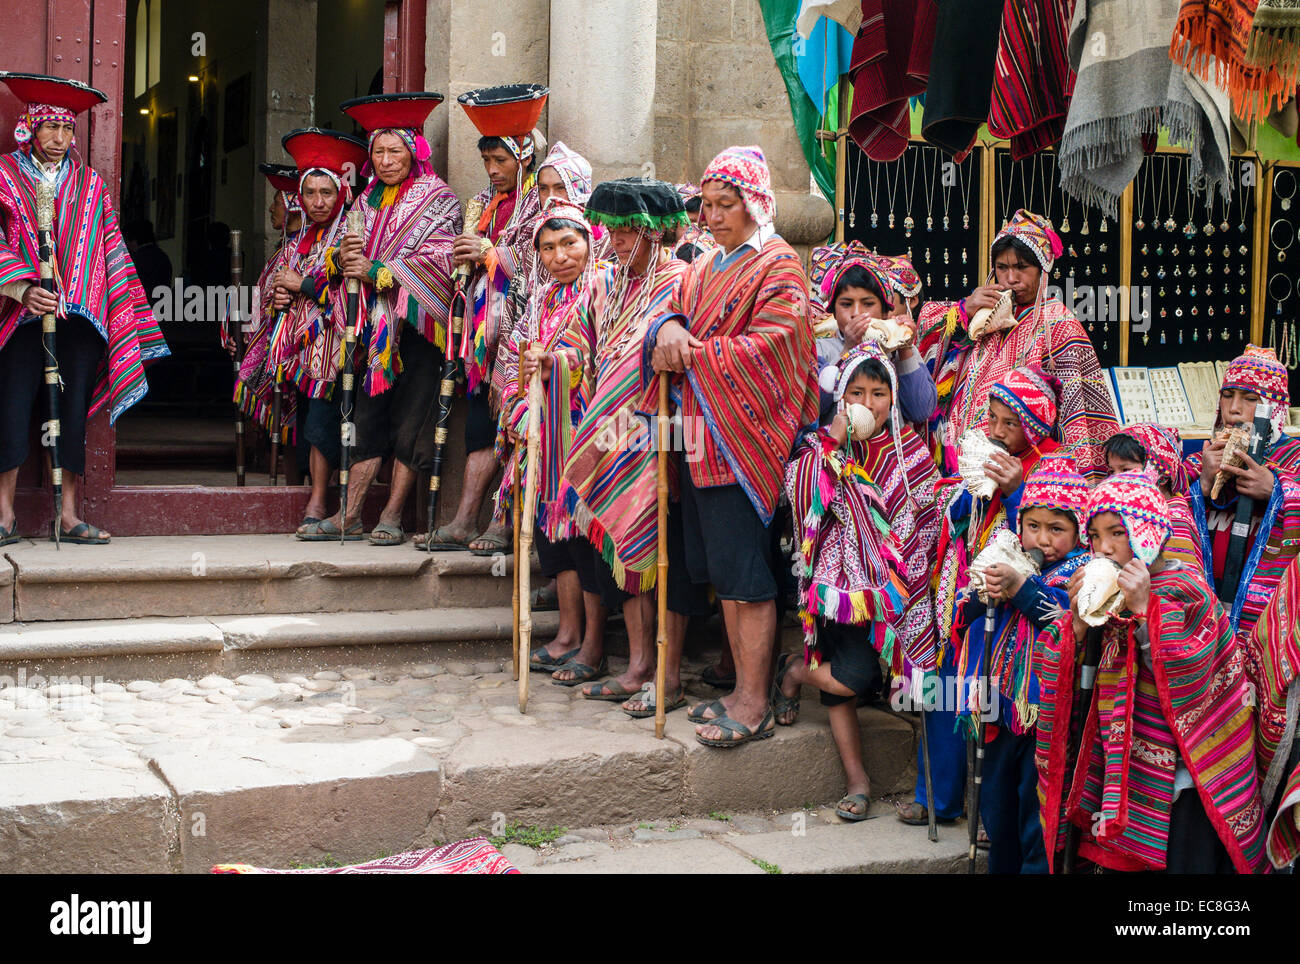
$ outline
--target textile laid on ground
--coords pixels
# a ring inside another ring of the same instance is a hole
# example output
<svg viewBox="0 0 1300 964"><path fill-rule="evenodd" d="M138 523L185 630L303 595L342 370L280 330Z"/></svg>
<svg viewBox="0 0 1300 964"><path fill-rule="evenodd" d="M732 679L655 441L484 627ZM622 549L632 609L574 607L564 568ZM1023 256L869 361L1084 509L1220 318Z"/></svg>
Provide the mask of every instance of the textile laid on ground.
<svg viewBox="0 0 1300 964"><path fill-rule="evenodd" d="M853 98L848 129L854 140L869 158L879 162L896 160L906 151L910 135L909 98L925 92L930 67L936 16L936 0L862 0L863 21L854 44L850 74L853 85Z"/></svg>
<svg viewBox="0 0 1300 964"><path fill-rule="evenodd" d="M1193 182L1207 178L1209 190L1227 190L1228 124L1226 97L1219 100L1169 57L1169 43L1178 14L1179 0L1151 0L1137 5L1126 0L1078 0L1070 25L1069 58L1077 76L1059 152L1062 190L1088 206L1099 208L1110 217L1116 217L1119 198L1137 174L1144 156L1145 141L1155 137L1161 125L1169 130L1171 141L1189 146Z"/></svg>
<svg viewBox="0 0 1300 964"><path fill-rule="evenodd" d="M332 868L275 869L255 867L247 864L218 864L211 869L213 874L519 874L518 870L485 838L475 838L432 850L412 851L358 864Z"/></svg>
<svg viewBox="0 0 1300 964"><path fill-rule="evenodd" d="M54 211L54 253L61 314L79 314L89 321L108 345L98 371L88 415L108 409L111 424L148 392L143 364L170 354L128 254L105 183L94 170L69 158L64 160ZM0 157L0 285L16 281L39 282L35 182L23 166L33 164L24 153L16 152ZM20 302L0 296L0 348L9 341L26 310Z"/></svg>
<svg viewBox="0 0 1300 964"><path fill-rule="evenodd" d="M1273 51L1260 38L1255 51L1263 65L1258 67L1247 58L1253 23L1260 0L1182 0L1169 53L1174 62L1185 66L1203 78L1210 78L1229 93L1234 114L1248 123L1264 119L1272 112L1275 100L1288 99L1295 94L1294 56L1275 62L1265 55ZM1281 8L1284 4L1270 4Z"/></svg>
<svg viewBox="0 0 1300 964"><path fill-rule="evenodd" d="M989 117L996 60L1005 0L939 0L930 70L926 88L922 132L926 141L953 155L964 155L973 145L979 129Z"/></svg>
<svg viewBox="0 0 1300 964"><path fill-rule="evenodd" d="M1081 765L1071 773L1068 745L1078 645L1068 613L1044 631L1036 760L1045 843L1049 856L1063 848L1068 820L1082 829L1080 856L1115 871L1159 871L1166 867L1176 768L1185 767L1194 785L1180 791L1199 793L1207 817L1240 873L1254 873L1261 865L1264 841L1263 817L1256 773L1246 657L1210 589L1193 571L1172 565L1152 575L1146 628L1150 641L1150 667L1139 651L1135 620L1113 616L1104 628L1102 658L1082 736Z"/></svg>
<svg viewBox="0 0 1300 964"><path fill-rule="evenodd" d="M651 321L664 312L677 294L689 265L679 260L665 260L658 264L647 291L645 276L634 277L620 300L616 317L606 313L619 270L609 265L598 274L592 299L592 314L598 319L595 391L572 443L562 486L563 498L578 529L601 554L625 592L646 592L655 585L657 556L656 452L643 421L637 418L645 390L641 369L643 341Z"/></svg>
<svg viewBox="0 0 1300 964"><path fill-rule="evenodd" d="M1009 139L1012 159L1019 160L1053 146L1060 140L1075 78L1066 55L1066 34L1073 0L1007 0L1003 15L988 124L990 132L1000 138Z"/></svg>

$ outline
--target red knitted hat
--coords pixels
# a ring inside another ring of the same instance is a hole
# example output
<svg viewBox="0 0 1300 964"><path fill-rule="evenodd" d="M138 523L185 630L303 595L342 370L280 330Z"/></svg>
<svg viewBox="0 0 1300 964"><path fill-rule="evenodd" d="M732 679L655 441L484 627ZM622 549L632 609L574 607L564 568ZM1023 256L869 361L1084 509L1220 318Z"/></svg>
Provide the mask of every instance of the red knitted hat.
<svg viewBox="0 0 1300 964"><path fill-rule="evenodd" d="M1076 523L1079 541L1082 542L1084 533L1084 514L1089 495L1088 483L1077 470L1075 459L1070 453L1055 453L1042 459L1024 484L1018 517L1022 524L1026 511L1035 508L1046 508L1064 512L1072 516Z"/></svg>

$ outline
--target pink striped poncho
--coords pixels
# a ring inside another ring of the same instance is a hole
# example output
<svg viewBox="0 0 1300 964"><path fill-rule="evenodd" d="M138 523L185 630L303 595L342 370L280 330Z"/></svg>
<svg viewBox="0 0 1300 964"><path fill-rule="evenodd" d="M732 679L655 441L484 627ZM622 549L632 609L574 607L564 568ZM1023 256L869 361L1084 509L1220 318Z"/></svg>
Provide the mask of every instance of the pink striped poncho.
<svg viewBox="0 0 1300 964"><path fill-rule="evenodd" d="M169 354L122 238L115 213L103 179L94 170L69 158L67 172L57 193L53 226L57 285L63 314L73 313L86 318L107 342L107 352L99 367L89 409L90 417L107 408L111 423L148 392L143 364ZM23 280L39 282L35 182L21 168L18 152L0 157L0 284ZM0 298L0 348L13 336L25 308L12 298Z"/></svg>
<svg viewBox="0 0 1300 964"><path fill-rule="evenodd" d="M254 324L246 339L243 357L233 391L233 399L240 411L269 433L271 429L273 392L278 367L283 386L292 385L298 374L298 356L291 350L288 312L280 313L273 308L274 277L282 267L296 267L295 238L286 238L271 255L259 276L253 290L251 312ZM281 392L281 441L287 445L295 439L296 413L296 394L289 389Z"/></svg>

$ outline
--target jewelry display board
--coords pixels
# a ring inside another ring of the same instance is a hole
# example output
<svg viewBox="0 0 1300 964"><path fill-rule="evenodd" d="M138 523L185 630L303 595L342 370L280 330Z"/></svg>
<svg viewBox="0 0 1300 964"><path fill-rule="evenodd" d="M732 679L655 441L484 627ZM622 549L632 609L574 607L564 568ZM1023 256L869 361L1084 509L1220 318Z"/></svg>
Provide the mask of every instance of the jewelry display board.
<svg viewBox="0 0 1300 964"><path fill-rule="evenodd" d="M999 228L1021 207L1047 216L1056 227L1066 251L1056 261L1048 280L1049 291L1072 310L1086 330L1103 368L1119 365L1122 311L1121 296L1121 230L1113 221L1067 197L1060 189L1055 151L1046 151L1013 162L1007 149L993 149L996 194L993 199L995 219Z"/></svg>
<svg viewBox="0 0 1300 964"><path fill-rule="evenodd" d="M1263 343L1273 348L1289 370L1289 386L1293 398L1298 397L1300 361L1300 293L1296 286L1300 278L1300 240L1297 236L1297 226L1300 222L1300 168L1276 162L1265 172L1267 217L1263 230L1266 247L1263 286L1264 328Z"/></svg>
<svg viewBox="0 0 1300 964"><path fill-rule="evenodd" d="M922 300L960 300L980 283L982 167L982 149L976 148L960 165L933 146L914 141L899 160L886 163L870 162L855 144L849 144L845 191L847 195L845 241L858 240L868 248L884 255L908 254L923 283Z"/></svg>
<svg viewBox="0 0 1300 964"><path fill-rule="evenodd" d="M1132 336L1131 357L1152 357L1144 350L1156 347L1162 364L1237 357L1249 342L1254 294L1255 182L1259 168L1252 162L1233 159L1230 196L1226 204L1221 195L1196 197L1189 191L1189 156L1175 152L1158 152L1145 158L1133 186L1132 258L1131 281L1134 300L1150 304L1153 314L1149 331Z"/></svg>
<svg viewBox="0 0 1300 964"><path fill-rule="evenodd" d="M1121 424L1126 425L1141 422L1153 422L1158 420L1156 403L1147 369L1138 367L1117 367L1110 369L1109 374L1114 390L1114 395L1119 404L1119 415Z"/></svg>
<svg viewBox="0 0 1300 964"><path fill-rule="evenodd" d="M1211 429L1217 415L1219 391L1221 380L1215 364L1208 361L1179 363L1178 367L1191 408L1196 426L1207 430Z"/></svg>

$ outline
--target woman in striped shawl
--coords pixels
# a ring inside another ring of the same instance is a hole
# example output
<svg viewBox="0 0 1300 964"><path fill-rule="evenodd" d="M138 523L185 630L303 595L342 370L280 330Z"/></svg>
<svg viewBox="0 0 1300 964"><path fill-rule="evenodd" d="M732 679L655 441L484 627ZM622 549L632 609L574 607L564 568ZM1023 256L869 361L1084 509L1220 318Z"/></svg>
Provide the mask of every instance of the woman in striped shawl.
<svg viewBox="0 0 1300 964"><path fill-rule="evenodd" d="M1102 649L1092 702L1086 709L1077 762L1068 758L1078 650L1089 628L1079 613L1081 577L1070 581L1071 608L1042 633L1041 697L1036 755L1045 846L1050 856L1062 849L1068 822L1081 829L1080 857L1106 870L1185 873L1252 873L1261 869L1264 839L1260 790L1256 772L1252 705L1246 652L1200 573L1162 556L1172 525L1152 470L1119 473L1100 483L1089 497L1085 522L1092 553L1116 564L1122 602L1100 630Z"/></svg>
<svg viewBox="0 0 1300 964"><path fill-rule="evenodd" d="M645 385L642 373L644 341L649 324L677 292L687 265L670 257L661 243L666 233L687 222L681 200L671 185L644 178L628 178L598 184L587 206L587 218L607 226L618 264L598 271L592 296L597 325L595 394L575 438L564 472L563 494L576 526L598 551L597 573L606 607L622 609L629 638L630 664L623 675L583 687L584 698L623 702L623 710L636 718L653 714L657 695L653 692L657 547L657 450L652 441L641 404ZM700 608L681 564L680 511L674 503L669 510L669 609L666 709L683 704L679 665L688 616ZM600 640L594 639L554 674L557 682L573 685L600 675L603 656Z"/></svg>

